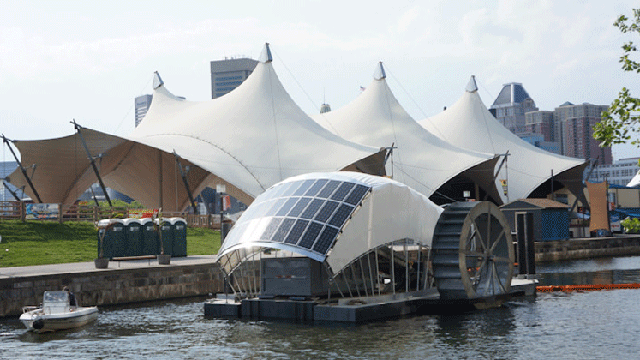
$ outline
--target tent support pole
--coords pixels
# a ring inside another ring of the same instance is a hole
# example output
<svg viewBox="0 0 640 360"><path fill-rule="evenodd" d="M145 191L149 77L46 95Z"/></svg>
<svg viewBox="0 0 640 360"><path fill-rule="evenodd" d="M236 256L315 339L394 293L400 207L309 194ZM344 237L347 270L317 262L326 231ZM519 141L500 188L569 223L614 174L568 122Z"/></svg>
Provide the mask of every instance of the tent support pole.
<svg viewBox="0 0 640 360"><path fill-rule="evenodd" d="M111 200L107 192L106 187L101 177L94 158L91 154L84 138L81 131L82 128L83 127L76 123L74 118L72 122L80 138L84 148L91 163L92 168L98 180L100 186L105 195L105 198L109 204L110 207L113 207Z"/></svg>
<svg viewBox="0 0 640 360"><path fill-rule="evenodd" d="M42 203L42 201L30 177L28 176L27 171L24 167L21 162L18 158L15 152L9 143L10 140L3 135L2 136L3 142L7 144L7 146L14 157L14 158L27 182L32 191L33 191L34 195L39 203Z"/></svg>
<svg viewBox="0 0 640 360"><path fill-rule="evenodd" d="M162 164L163 166L162 157L162 152L159 148L158 151L158 173L159 195L158 199L159 199L158 207L161 209L163 206L163 173Z"/></svg>
<svg viewBox="0 0 640 360"><path fill-rule="evenodd" d="M7 183L3 181L3 185L4 189L7 189L10 193L16 200L17 201L21 201L21 200L16 193L7 186L8 185Z"/></svg>
<svg viewBox="0 0 640 360"><path fill-rule="evenodd" d="M192 206L194 210L194 214L198 214L199 213L197 208L195 204L194 198L189 186L187 175L189 169L188 165L186 168L186 172L183 168L180 161L180 157L174 150L173 154L174 154L176 162L177 165L180 171L181 177L184 185L187 192L188 197Z"/></svg>
<svg viewBox="0 0 640 360"><path fill-rule="evenodd" d="M93 189L93 186L89 186L91 187L89 188L91 192L92 196L93 199L97 207L101 206L100 205L98 200Z"/></svg>

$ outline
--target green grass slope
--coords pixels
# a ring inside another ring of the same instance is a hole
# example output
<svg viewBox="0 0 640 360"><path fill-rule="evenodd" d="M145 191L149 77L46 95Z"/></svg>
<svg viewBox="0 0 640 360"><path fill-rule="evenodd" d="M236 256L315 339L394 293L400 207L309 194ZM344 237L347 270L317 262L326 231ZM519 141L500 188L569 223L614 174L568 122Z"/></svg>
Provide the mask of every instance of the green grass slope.
<svg viewBox="0 0 640 360"><path fill-rule="evenodd" d="M2 239L0 243L0 267L28 266L50 264L91 261L97 257L97 230L93 224L88 222L67 222L60 224L56 222L38 221L28 221L24 223L14 220L0 220L0 235ZM216 254L220 246L220 233L209 229L193 228L188 228L187 235L187 255L209 255Z"/></svg>

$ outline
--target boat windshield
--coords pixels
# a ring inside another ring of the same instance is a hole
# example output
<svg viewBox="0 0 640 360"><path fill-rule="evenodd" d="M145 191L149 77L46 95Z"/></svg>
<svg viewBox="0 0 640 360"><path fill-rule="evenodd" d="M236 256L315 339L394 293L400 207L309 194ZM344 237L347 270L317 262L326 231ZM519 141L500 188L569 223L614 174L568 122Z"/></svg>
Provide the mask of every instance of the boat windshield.
<svg viewBox="0 0 640 360"><path fill-rule="evenodd" d="M64 291L45 291L43 299L43 303L68 303L69 299L68 298L68 292Z"/></svg>

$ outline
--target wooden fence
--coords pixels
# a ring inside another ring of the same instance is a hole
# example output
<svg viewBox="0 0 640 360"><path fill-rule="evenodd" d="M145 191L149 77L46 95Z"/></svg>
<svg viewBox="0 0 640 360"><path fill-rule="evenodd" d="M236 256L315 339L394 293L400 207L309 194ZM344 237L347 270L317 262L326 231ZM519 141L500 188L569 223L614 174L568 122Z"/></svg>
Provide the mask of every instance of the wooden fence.
<svg viewBox="0 0 640 360"><path fill-rule="evenodd" d="M57 221L61 223L69 221L77 221L98 222L99 220L113 218L129 218L129 208L119 207L114 207L110 208L94 206L82 206L78 205L66 206L61 206L61 204L33 204L15 201L0 201L0 219L11 219L25 221L29 220L42 221ZM162 212L163 218L179 217L186 220L188 226L215 229L220 229L220 215L202 215L174 212ZM29 211L35 206L40 209L46 208L47 211Z"/></svg>

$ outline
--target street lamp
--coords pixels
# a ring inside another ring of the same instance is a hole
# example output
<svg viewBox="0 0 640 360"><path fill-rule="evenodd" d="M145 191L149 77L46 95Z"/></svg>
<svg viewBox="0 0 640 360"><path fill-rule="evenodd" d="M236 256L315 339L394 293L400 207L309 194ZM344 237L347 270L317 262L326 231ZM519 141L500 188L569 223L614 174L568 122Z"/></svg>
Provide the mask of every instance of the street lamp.
<svg viewBox="0 0 640 360"><path fill-rule="evenodd" d="M221 245L224 240L223 223L224 202L223 195L226 191L226 187L225 184L217 184L216 187L216 191L218 195L220 207L219 206L220 220L220 227L221 241Z"/></svg>

